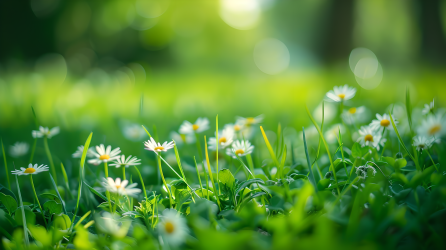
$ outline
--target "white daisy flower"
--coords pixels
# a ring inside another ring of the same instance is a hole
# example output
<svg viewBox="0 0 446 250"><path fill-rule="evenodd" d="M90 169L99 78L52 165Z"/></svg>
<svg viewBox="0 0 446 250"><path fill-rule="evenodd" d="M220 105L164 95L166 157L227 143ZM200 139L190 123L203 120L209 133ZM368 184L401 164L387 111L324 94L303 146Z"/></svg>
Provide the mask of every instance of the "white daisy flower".
<svg viewBox="0 0 446 250"><path fill-rule="evenodd" d="M43 165L38 166L38 164L33 165L33 164L30 163L26 169L23 167L20 168L20 170L17 170L11 171L12 174L21 175L37 174L41 172L48 171L49 168L45 165L41 164Z"/></svg>
<svg viewBox="0 0 446 250"><path fill-rule="evenodd" d="M362 147L369 146L375 147L378 151L380 148L380 146L384 146L385 141L387 140L385 138L381 138L381 133L380 135L379 131L375 130L369 126L362 126L360 130L359 131L360 136L358 140L362 146Z"/></svg>
<svg viewBox="0 0 446 250"><path fill-rule="evenodd" d="M33 130L32 133L33 138L41 138L45 136L48 138L50 138L58 134L60 131L59 127L55 127L51 129L50 129L47 127L40 126L39 129L40 130Z"/></svg>
<svg viewBox="0 0 446 250"><path fill-rule="evenodd" d="M248 118L241 117L237 117L236 121L236 125L237 124L247 127L257 124L261 123L263 121L264 117L263 115L260 115L256 117L246 117Z"/></svg>
<svg viewBox="0 0 446 250"><path fill-rule="evenodd" d="M224 127L224 129L228 128L232 128L235 133L242 131L244 129L244 125L240 123L237 123L237 122L233 124L226 124Z"/></svg>
<svg viewBox="0 0 446 250"><path fill-rule="evenodd" d="M202 117L198 118L196 122L193 124L188 121L184 121L179 130L180 134L186 134L199 133L209 129L209 120L206 118L200 118Z"/></svg>
<svg viewBox="0 0 446 250"><path fill-rule="evenodd" d="M113 235L113 236L118 238L122 238L126 236L131 225L131 221L123 218L115 214L115 215L112 214L107 212L103 212L101 216L98 212L95 218L95 223L98 228L100 231L109 235Z"/></svg>
<svg viewBox="0 0 446 250"><path fill-rule="evenodd" d="M139 124L133 123L125 123L122 127L122 132L125 138L132 141L140 141L146 136L146 132L144 130Z"/></svg>
<svg viewBox="0 0 446 250"><path fill-rule="evenodd" d="M81 158L83 153L84 147L84 145L79 145L75 153L72 154L72 157L75 158ZM86 156L89 157L94 157L94 152L92 148L89 148L87 151L87 152Z"/></svg>
<svg viewBox="0 0 446 250"><path fill-rule="evenodd" d="M174 148L174 143L173 141L169 142L165 142L161 145L162 144L158 143L151 137L148 141L144 142L145 147L146 147L145 149L150 151L159 152L163 151L165 152L170 149Z"/></svg>
<svg viewBox="0 0 446 250"><path fill-rule="evenodd" d="M234 135L234 131L232 127L226 127L222 130L224 131L219 131L219 138L218 142L220 150L221 149L223 149L231 145L233 141ZM208 146L209 144L208 148L211 150L216 150L216 137L212 137L209 139Z"/></svg>
<svg viewBox="0 0 446 250"><path fill-rule="evenodd" d="M177 145L180 145L184 143L186 144L190 144L194 143L196 139L194 135L195 134L180 134L174 131L172 131L169 136L172 140L174 140Z"/></svg>
<svg viewBox="0 0 446 250"><path fill-rule="evenodd" d="M17 158L27 154L29 149L29 144L25 142L16 142L14 145L10 146L9 152L11 156Z"/></svg>
<svg viewBox="0 0 446 250"><path fill-rule="evenodd" d="M429 137L432 136L440 137L446 133L446 123L444 118L440 115L434 115L430 114L426 119L422 120L421 125L418 129L418 134L420 135Z"/></svg>
<svg viewBox="0 0 446 250"><path fill-rule="evenodd" d="M160 235L162 235L163 239L171 245L173 246L177 246L184 242L186 237L189 232L189 230L186 224L186 220L178 214L177 210L169 209L164 210L161 218L161 222L157 225Z"/></svg>
<svg viewBox="0 0 446 250"><path fill-rule="evenodd" d="M426 104L424 105L424 109L422 110L422 114L425 115L430 114L428 113L433 113L434 109L434 98L433 100L430 104Z"/></svg>
<svg viewBox="0 0 446 250"><path fill-rule="evenodd" d="M102 183L103 187L107 189L110 193L113 193L122 196L137 196L135 195L141 192L141 190L137 188L133 188L137 185L137 183L133 183L127 186L128 182L128 180L123 180L122 183L120 178L116 178L116 180L111 179L113 178L108 177L106 180L104 177L104 182Z"/></svg>
<svg viewBox="0 0 446 250"><path fill-rule="evenodd" d="M249 141L245 140L246 141L242 141L236 140L232 145L232 147L228 148L227 147L226 153L234 158L236 158L236 155L241 157L252 153L254 149L254 147Z"/></svg>
<svg viewBox="0 0 446 250"><path fill-rule="evenodd" d="M326 94L326 96L328 101L340 102L345 101L351 99L355 96L356 92L356 88L350 87L347 85L343 85L345 86L336 86Z"/></svg>
<svg viewBox="0 0 446 250"><path fill-rule="evenodd" d="M357 123L363 123L367 121L368 119L369 113L365 106L361 106L359 107L352 107L347 110L344 110L341 116L344 122L349 125Z"/></svg>
<svg viewBox="0 0 446 250"><path fill-rule="evenodd" d="M413 139L413 146L419 151L421 151L425 149L429 149L433 144L435 142L435 138L429 138L422 136L415 136Z"/></svg>
<svg viewBox="0 0 446 250"><path fill-rule="evenodd" d="M345 131L345 129L343 125L341 124L335 124L329 128L325 133L325 136L324 136L327 142L331 143L335 143L338 142L337 139L338 136L339 138L339 131L340 129L342 135Z"/></svg>
<svg viewBox="0 0 446 250"><path fill-rule="evenodd" d="M389 115L385 113L381 116L380 114L376 114L376 118L378 119L373 120L370 125L371 128L380 132L382 132L382 130L386 128L389 129L393 130L393 127L391 123L390 115ZM395 125L399 124L398 123L398 121L396 121L393 115L392 115Z"/></svg>
<svg viewBox="0 0 446 250"><path fill-rule="evenodd" d="M109 165L112 166L116 166L116 168L122 167L126 167L138 165L142 164L139 162L142 161L135 156L132 157L131 155L126 158L125 159L125 155L121 155L120 158L117 158L116 161Z"/></svg>
<svg viewBox="0 0 446 250"><path fill-rule="evenodd" d="M94 159L92 159L88 160L88 163L96 165L99 165L100 163L112 161L118 159L121 152L120 148L118 147L112 150L110 145L105 148L103 144L100 145L95 147L96 151L97 152L92 151Z"/></svg>

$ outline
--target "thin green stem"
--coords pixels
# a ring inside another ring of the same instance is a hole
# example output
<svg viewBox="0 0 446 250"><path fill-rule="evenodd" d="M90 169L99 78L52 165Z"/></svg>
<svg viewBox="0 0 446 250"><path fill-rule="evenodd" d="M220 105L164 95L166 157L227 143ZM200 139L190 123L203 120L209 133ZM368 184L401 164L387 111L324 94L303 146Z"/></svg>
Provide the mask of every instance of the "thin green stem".
<svg viewBox="0 0 446 250"><path fill-rule="evenodd" d="M144 182L140 172L138 168L135 166L134 167L138 174L140 178L141 183L143 190L146 201L148 200L147 197L147 195Z"/></svg>
<svg viewBox="0 0 446 250"><path fill-rule="evenodd" d="M58 177L57 179L57 174L53 161L50 150L48 144L48 138L46 135L44 138L44 145L45 151L47 155L50 165L51 170L55 180L55 181L57 185Z"/></svg>
<svg viewBox="0 0 446 250"><path fill-rule="evenodd" d="M171 208L174 208L172 207L173 205L173 199L169 188L166 181L165 180L162 169L161 160L160 156L161 155L157 154L157 161L159 168L159 172L161 176L163 183L164 184L169 197L170 205Z"/></svg>
<svg viewBox="0 0 446 250"><path fill-rule="evenodd" d="M11 190L11 186L9 177L9 173L7 165L7 161L5 152L3 142L1 138L2 150L4 160L5 168L5 172L7 179L9 190Z"/></svg>
<svg viewBox="0 0 446 250"><path fill-rule="evenodd" d="M247 154L249 155L246 155L247 162L251 172L252 172L252 173L255 179L254 172L254 167L252 158L251 154Z"/></svg>
<svg viewBox="0 0 446 250"><path fill-rule="evenodd" d="M106 195L109 205L110 213L112 213L113 214L111 202L110 197L110 193L107 189L106 194ZM107 162L104 162L104 168L105 174L105 178L108 179L108 166Z"/></svg>
<svg viewBox="0 0 446 250"><path fill-rule="evenodd" d="M218 114L216 117L216 163L217 179L217 183L219 183L219 176L218 159L218 146L219 142L218 129ZM218 185L218 193L220 196L221 192L220 189L220 185Z"/></svg>
<svg viewBox="0 0 446 250"><path fill-rule="evenodd" d="M430 154L428 148L426 151L428 155L431 160L433 165L437 171L438 172L439 171L437 167Z"/></svg>
<svg viewBox="0 0 446 250"><path fill-rule="evenodd" d="M32 174L29 174L31 185L36 199L41 213L44 221L46 227L47 224L42 208L36 192L35 187L33 181Z"/></svg>
<svg viewBox="0 0 446 250"><path fill-rule="evenodd" d="M123 178L123 180L126 180L126 176L125 171L126 167L125 166L121 166L122 170Z"/></svg>
<svg viewBox="0 0 446 250"><path fill-rule="evenodd" d="M200 175L196 161L195 156L194 157L194 161L197 174L198 180L200 185L201 191L202 196L204 196L203 191L203 186L202 184Z"/></svg>
<svg viewBox="0 0 446 250"><path fill-rule="evenodd" d="M30 157L29 163L32 163L35 152L36 147L37 143L37 138L35 138L33 144Z"/></svg>

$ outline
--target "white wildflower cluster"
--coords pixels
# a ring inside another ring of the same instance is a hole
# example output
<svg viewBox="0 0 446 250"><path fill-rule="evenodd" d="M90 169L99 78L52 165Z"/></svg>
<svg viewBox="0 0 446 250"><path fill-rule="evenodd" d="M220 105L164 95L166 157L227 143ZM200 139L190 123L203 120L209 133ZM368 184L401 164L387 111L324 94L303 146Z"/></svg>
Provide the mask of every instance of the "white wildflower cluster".
<svg viewBox="0 0 446 250"><path fill-rule="evenodd" d="M430 148L435 143L439 143L442 136L446 135L446 120L441 112L435 112L434 100L430 103L424 105L424 109L420 112L425 116L416 130L417 134L413 139L412 145L419 151L426 150ZM376 114L376 118L367 125L361 126L358 130L358 141L362 147L369 146L379 150L384 147L387 140L386 135L386 131L393 131L395 126L399 126L399 121L391 114L385 113L383 114ZM347 101L351 100L356 95L356 89L347 85L342 86L337 86L325 94L328 101L341 103L341 119L345 124L356 128L357 124L367 123L368 110L365 106L356 107L352 106L346 109L343 108ZM326 132L325 136L328 142L335 143L340 129L343 134L344 125L336 124Z"/></svg>

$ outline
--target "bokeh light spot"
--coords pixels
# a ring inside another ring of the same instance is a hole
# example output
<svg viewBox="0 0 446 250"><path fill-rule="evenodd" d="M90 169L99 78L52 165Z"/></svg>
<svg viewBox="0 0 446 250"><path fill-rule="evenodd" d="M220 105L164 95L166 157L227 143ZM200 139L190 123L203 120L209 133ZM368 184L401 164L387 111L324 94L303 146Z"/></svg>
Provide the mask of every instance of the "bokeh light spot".
<svg viewBox="0 0 446 250"><path fill-rule="evenodd" d="M274 75L279 73L287 69L289 65L290 61L290 54L288 49L286 45L279 40L273 38L269 38L260 41L256 45L254 49L254 61L258 68L263 72L267 74Z"/></svg>

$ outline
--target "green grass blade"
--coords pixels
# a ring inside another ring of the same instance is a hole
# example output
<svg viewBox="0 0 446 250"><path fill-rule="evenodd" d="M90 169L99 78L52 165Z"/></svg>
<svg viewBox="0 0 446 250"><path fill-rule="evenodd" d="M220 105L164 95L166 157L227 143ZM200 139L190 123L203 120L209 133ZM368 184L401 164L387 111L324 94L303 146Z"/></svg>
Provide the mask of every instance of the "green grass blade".
<svg viewBox="0 0 446 250"><path fill-rule="evenodd" d="M148 200L146 191L144 182L141 174L139 170L135 165L134 167L138 174L140 179L144 194L146 201Z"/></svg>
<svg viewBox="0 0 446 250"><path fill-rule="evenodd" d="M219 176L218 159L218 146L219 142L218 129L218 114L216 117L216 163L217 179L217 183L219 183ZM220 184L218 187L218 194L220 195L221 193L220 188Z"/></svg>
<svg viewBox="0 0 446 250"><path fill-rule="evenodd" d="M307 106L306 105L306 110L309 117L312 122L316 128L323 142L327 152L332 168L333 175L336 183L337 184L338 182L336 174L336 170L335 170L333 162L332 157L329 150L328 144L327 144L322 132L314 119L311 114ZM340 195L340 191L338 185L337 186L338 195Z"/></svg>
<svg viewBox="0 0 446 250"><path fill-rule="evenodd" d="M272 159L274 163L277 167L278 168L280 168L280 165L272 147L266 135L262 126L260 126L261 131L266 145ZM284 177L280 175L283 173L282 172L281 169L278 169L279 176L282 178Z"/></svg>
<svg viewBox="0 0 446 250"><path fill-rule="evenodd" d="M83 182L84 168L86 156L89 148L93 133L94 132L91 132L84 145L84 147L80 163L79 174L79 183L77 200L75 210L72 221L74 222L75 219L79 209L79 205L81 196L82 184ZM73 224L73 223L72 223L71 228L72 230Z"/></svg>
<svg viewBox="0 0 446 250"><path fill-rule="evenodd" d="M86 219L87 216L91 214L91 210L89 211L82 216L79 220L74 227L75 228L82 223L82 221Z"/></svg>
<svg viewBox="0 0 446 250"><path fill-rule="evenodd" d="M4 158L5 172L7 179L9 190L11 190L11 186L9 177L9 173L7 165L7 161L4 147L3 140L1 139L2 148L3 158Z"/></svg>
<svg viewBox="0 0 446 250"><path fill-rule="evenodd" d="M37 129L39 126L36 114L34 109L32 105L31 107L32 111L34 119L34 121Z"/></svg>
<svg viewBox="0 0 446 250"><path fill-rule="evenodd" d="M255 176L253 174L243 161L237 154L234 154L236 157L240 162L245 169L250 173L253 178L255 178Z"/></svg>
<svg viewBox="0 0 446 250"><path fill-rule="evenodd" d="M145 131L149 137L153 137L151 135L146 128L142 125L141 124L142 127Z"/></svg>
<svg viewBox="0 0 446 250"><path fill-rule="evenodd" d="M57 174L52 157L49 147L48 142L48 138L46 135L44 138L44 148L47 155L48 160L49 160L51 172L52 172L55 178L56 183L57 185Z"/></svg>
<svg viewBox="0 0 446 250"><path fill-rule="evenodd" d="M67 209L66 211L65 203L60 195L59 191L58 190L57 186L51 174L52 173L48 173L50 177L52 183L58 197L61 202L63 209L65 214L67 214ZM68 189L67 191L69 191Z"/></svg>
<svg viewBox="0 0 446 250"><path fill-rule="evenodd" d="M198 168L195 156L194 157L194 161L197 174L198 180L200 185L202 196L203 194L203 186L201 180L200 174ZM209 197L208 198L209 200Z"/></svg>
<svg viewBox="0 0 446 250"><path fill-rule="evenodd" d="M216 198L219 209L221 212L221 207L219 199L217 193L217 191L213 177L213 176L209 159L208 153L208 149L206 140L206 136L204 136L205 150L206 160L208 167L209 175L213 186L215 198Z"/></svg>
<svg viewBox="0 0 446 250"><path fill-rule="evenodd" d="M393 119L390 112L389 112L391 123L397 136L400 143L400 144L404 150L408 155L414 162L418 171L421 171L421 167L420 167L418 162L410 153L406 147L401 137Z"/></svg>
<svg viewBox="0 0 446 250"><path fill-rule="evenodd" d="M408 87L406 87L406 109L409 125L410 130L413 137L412 122L412 110L410 100L410 92Z"/></svg>
<svg viewBox="0 0 446 250"><path fill-rule="evenodd" d="M61 168L64 180L68 189L69 189L69 183L66 171L62 162L61 163Z"/></svg>
<svg viewBox="0 0 446 250"><path fill-rule="evenodd" d="M318 191L317 186L312 169L312 164L311 166L309 155L307 146L305 133L304 128L305 127L302 127L303 137L304 146L307 162L309 170L309 178L310 182L313 186L316 192Z"/></svg>
<svg viewBox="0 0 446 250"><path fill-rule="evenodd" d="M174 143L174 150L177 162L179 168L183 178L186 183L187 181L187 180L182 167L180 158L177 147L175 141L173 141ZM195 203L195 201L193 195L192 195L191 196ZM188 191L192 194L192 189Z"/></svg>
<svg viewBox="0 0 446 250"><path fill-rule="evenodd" d="M32 163L35 152L35 151L37 144L37 138L35 138L33 144L31 151L29 162L30 163Z"/></svg>
<svg viewBox="0 0 446 250"><path fill-rule="evenodd" d="M29 245L28 228L26 223L26 219L23 202L22 198L19 184L18 179L16 174L15 177L17 188L19 198L19 202L22 214L22 218L24 234L25 244L26 246L30 246ZM14 168L15 170L15 167Z"/></svg>

